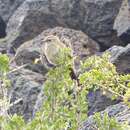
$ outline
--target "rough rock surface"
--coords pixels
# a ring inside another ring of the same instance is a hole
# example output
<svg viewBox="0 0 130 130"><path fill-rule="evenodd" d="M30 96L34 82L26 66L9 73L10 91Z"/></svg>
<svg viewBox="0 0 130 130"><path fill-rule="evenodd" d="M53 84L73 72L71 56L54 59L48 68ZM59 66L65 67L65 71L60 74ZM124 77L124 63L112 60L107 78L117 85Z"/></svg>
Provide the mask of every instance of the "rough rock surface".
<svg viewBox="0 0 130 130"><path fill-rule="evenodd" d="M109 106L112 105L116 104L120 102L120 100L112 100L104 95L102 93L100 90L96 90L98 91L92 92L90 91L87 97L88 101L88 114L89 116L95 114L93 113L98 112L102 111Z"/></svg>
<svg viewBox="0 0 130 130"><path fill-rule="evenodd" d="M125 47L119 46L113 46L107 50L106 51L106 52L110 52L111 56L111 60L113 57L117 57L116 56L119 52L120 51Z"/></svg>
<svg viewBox="0 0 130 130"><path fill-rule="evenodd" d="M130 44L129 44L125 47L115 47L118 48L116 52L116 54L114 50L112 51L111 52L112 56L110 60L111 60L111 62L115 64L118 72L123 73L130 73Z"/></svg>
<svg viewBox="0 0 130 130"><path fill-rule="evenodd" d="M100 45L102 50L104 50L109 47L115 45L121 45L125 44L123 43L117 38L117 34L116 33L113 29L113 24L115 19L117 15L122 2L122 0L83 0L83 2L81 2L82 8L84 12L85 13L83 17L84 17L81 29L88 34L91 37L95 40L97 40Z"/></svg>
<svg viewBox="0 0 130 130"><path fill-rule="evenodd" d="M28 70L23 69L16 72L12 72L14 73L9 74L9 78L11 82L11 87L9 91L9 95L11 95L11 102L13 102L21 98L22 98L22 101L21 101L17 104L12 107L10 111L12 115L13 114L16 113L23 116L25 120L32 118L35 104L37 100L37 97L40 92L43 85L44 77L41 75Z"/></svg>
<svg viewBox="0 0 130 130"><path fill-rule="evenodd" d="M128 2L129 1L130 2L129 0L124 0L120 9L119 14L118 14L116 19L114 23L114 28L117 32L118 36L122 39L122 41L126 43L130 43L130 6Z"/></svg>
<svg viewBox="0 0 130 130"><path fill-rule="evenodd" d="M15 11L20 5L23 1L24 3L24 0L0 0L0 15L6 23L7 23L9 19Z"/></svg>
<svg viewBox="0 0 130 130"><path fill-rule="evenodd" d="M119 104L111 106L105 109L105 111L101 112L101 114L105 113L109 113L107 114L111 117L115 117L119 122L123 122L127 121L130 125L130 111L129 107L122 103L119 103ZM92 127L94 124L93 116L90 116L86 122L84 122L84 128L81 130L98 130Z"/></svg>
<svg viewBox="0 0 130 130"><path fill-rule="evenodd" d="M72 49L74 50L75 55L77 55L81 57L87 57L94 54L99 51L99 45L97 43L82 32L71 29L59 27L55 27L57 28L49 29L48 29L44 31L37 37L30 41L26 42L19 47L16 52L15 58L14 59L17 65L23 65L21 64L31 63L31 69L34 71L40 72L40 70L43 74L43 71L46 72L45 69L46 68L39 67L43 65L38 64L38 67L37 65L33 65L35 59L40 57L41 45L45 43L42 41L46 36L51 35L57 35L63 43L65 43L69 41L72 45Z"/></svg>
<svg viewBox="0 0 130 130"><path fill-rule="evenodd" d="M52 28L58 26L67 27L79 30L81 30L97 41L98 41L101 46L101 49L105 49L113 45L118 44L123 44L118 38L113 30L113 26L114 20L116 16L118 13L122 0L70 0L50 0L52 1L46 0L27 0L18 8L10 19L7 28L8 37L9 49L10 47L12 52L13 52L23 43L33 38L44 30L50 28Z"/></svg>

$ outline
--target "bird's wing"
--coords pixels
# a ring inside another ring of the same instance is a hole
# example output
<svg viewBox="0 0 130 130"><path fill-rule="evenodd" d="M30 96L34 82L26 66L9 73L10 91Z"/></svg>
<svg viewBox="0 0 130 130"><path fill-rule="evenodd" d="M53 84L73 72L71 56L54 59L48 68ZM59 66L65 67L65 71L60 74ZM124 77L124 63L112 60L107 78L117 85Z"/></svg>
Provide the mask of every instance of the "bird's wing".
<svg viewBox="0 0 130 130"><path fill-rule="evenodd" d="M41 55L41 60L42 64L46 67L45 68L49 69L50 68L55 67L55 65L50 63L45 55L43 55L45 54Z"/></svg>

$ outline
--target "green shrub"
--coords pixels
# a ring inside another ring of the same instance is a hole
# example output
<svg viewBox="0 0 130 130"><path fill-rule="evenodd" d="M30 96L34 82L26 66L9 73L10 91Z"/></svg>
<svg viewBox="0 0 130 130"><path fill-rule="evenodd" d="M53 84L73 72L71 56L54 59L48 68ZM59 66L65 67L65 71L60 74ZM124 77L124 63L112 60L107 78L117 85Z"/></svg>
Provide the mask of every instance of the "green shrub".
<svg viewBox="0 0 130 130"><path fill-rule="evenodd" d="M130 130L130 126L126 125L128 124L120 123L113 117L110 118L106 112L105 114L101 116L101 114L100 113L96 113L94 116L95 125L93 127L98 130Z"/></svg>
<svg viewBox="0 0 130 130"><path fill-rule="evenodd" d="M47 79L44 85L43 92L44 90L44 97L43 106L40 111L36 114L34 119L26 124L21 117L15 115L9 117L5 116L1 116L0 121L1 126L1 130L58 130L79 130L82 126L82 122L87 119L87 102L86 97L87 93L91 90L95 91L95 90L99 89L108 96L115 98L119 97L123 100L129 105L129 99L130 95L129 88L130 75L119 75L116 71L115 66L109 62L110 54L105 54L100 57L98 56L93 56L81 63L80 73L78 77L74 80L72 77L72 72L75 72L74 59L71 55L71 50L67 48L61 52L57 61L58 66L50 70L47 75ZM105 128L112 125L116 127L118 126L114 119L110 119L107 115L103 118L103 124L100 122L101 126L97 126L99 130L108 130L106 129L102 129L101 125ZM0 62L1 66L0 68L2 73L6 73L9 69L8 68L8 58L2 58L5 56L1 54L0 60L1 59L5 62ZM99 122L96 123L99 124ZM107 129L110 130L112 129Z"/></svg>
<svg viewBox="0 0 130 130"><path fill-rule="evenodd" d="M100 57L98 56L93 56L89 58L84 62L83 62L81 67L82 73L79 77L80 81L80 83L84 86L89 90L95 90L99 89L107 96L112 98L113 99L120 97L123 101L125 98L125 101L125 102L129 104L129 100L127 100L126 99L128 99L128 94L130 87L129 83L130 81L130 74L122 75L117 73L116 68L111 62L110 64L109 58L110 60L110 56L107 52Z"/></svg>
<svg viewBox="0 0 130 130"><path fill-rule="evenodd" d="M0 74L5 73L9 71L9 59L6 55L2 54L0 54Z"/></svg>
<svg viewBox="0 0 130 130"><path fill-rule="evenodd" d="M45 99L43 103L43 107L40 113L36 117L30 124L30 126L36 122L38 122L34 124L38 124L32 129L37 130L37 129L46 130L64 130L62 129L69 130L78 130L82 125L82 121L84 121L87 117L87 110L86 93L88 93L84 90L80 91L78 87L79 87L76 80L72 80L72 77L70 76L71 70L70 68L74 69L73 64L73 60L71 56L71 51L68 49L64 49L60 55L59 57L60 61L58 61L58 67L54 68L49 71L47 75L47 79L44 85L44 89Z"/></svg>

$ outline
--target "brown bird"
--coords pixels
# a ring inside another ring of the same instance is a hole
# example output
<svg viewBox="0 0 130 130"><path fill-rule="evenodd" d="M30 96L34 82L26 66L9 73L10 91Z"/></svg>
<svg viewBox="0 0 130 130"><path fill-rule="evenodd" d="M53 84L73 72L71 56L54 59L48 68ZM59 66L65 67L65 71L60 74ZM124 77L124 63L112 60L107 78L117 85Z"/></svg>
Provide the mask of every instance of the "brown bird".
<svg viewBox="0 0 130 130"><path fill-rule="evenodd" d="M57 65L57 60L56 60L58 56L61 49L66 48L66 45L62 42L60 40L57 36L51 35L49 36L47 36L43 41L44 44L43 45L41 49L41 61L43 65L45 65L46 68L49 68Z"/></svg>
<svg viewBox="0 0 130 130"><path fill-rule="evenodd" d="M60 40L57 36L51 35L49 36L47 36L43 41L44 44L43 45L41 49L41 61L44 66L48 69L54 67L58 66L57 65L56 59L61 49L68 47L72 48L70 43L67 38L67 40L65 39L63 40L67 41L66 44L68 45L66 45L61 41ZM75 66L75 62L73 68L70 68L70 75L72 79L73 80L77 80L77 81L79 85L79 81L77 77L78 77L76 73Z"/></svg>

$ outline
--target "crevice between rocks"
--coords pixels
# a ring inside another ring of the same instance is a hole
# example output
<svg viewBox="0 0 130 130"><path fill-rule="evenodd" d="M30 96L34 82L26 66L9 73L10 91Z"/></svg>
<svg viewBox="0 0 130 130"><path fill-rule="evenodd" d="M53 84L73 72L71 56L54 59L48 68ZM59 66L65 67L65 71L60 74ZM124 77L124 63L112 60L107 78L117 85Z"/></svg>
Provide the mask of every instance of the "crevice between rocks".
<svg viewBox="0 0 130 130"><path fill-rule="evenodd" d="M6 23L2 18L0 15L0 38L2 38L6 37Z"/></svg>

